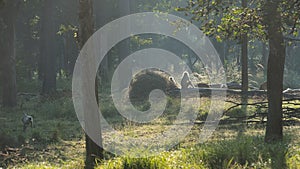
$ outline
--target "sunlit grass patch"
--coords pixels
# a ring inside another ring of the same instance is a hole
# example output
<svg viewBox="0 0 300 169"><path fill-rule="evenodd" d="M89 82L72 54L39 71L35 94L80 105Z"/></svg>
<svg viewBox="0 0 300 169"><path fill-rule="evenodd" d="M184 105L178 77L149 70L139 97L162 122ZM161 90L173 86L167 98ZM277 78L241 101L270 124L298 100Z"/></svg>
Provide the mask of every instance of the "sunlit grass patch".
<svg viewBox="0 0 300 169"><path fill-rule="evenodd" d="M174 150L160 153L159 155L142 158L119 157L106 161L97 168L103 169L128 169L126 168L146 169L167 168L171 169L175 168L193 168L197 169L204 168L272 168L276 167L283 168L297 168L299 163L299 151L289 146L289 139L271 145L264 143L262 136L253 136L245 135L232 139L228 139L217 141L209 142L191 147L181 148Z"/></svg>

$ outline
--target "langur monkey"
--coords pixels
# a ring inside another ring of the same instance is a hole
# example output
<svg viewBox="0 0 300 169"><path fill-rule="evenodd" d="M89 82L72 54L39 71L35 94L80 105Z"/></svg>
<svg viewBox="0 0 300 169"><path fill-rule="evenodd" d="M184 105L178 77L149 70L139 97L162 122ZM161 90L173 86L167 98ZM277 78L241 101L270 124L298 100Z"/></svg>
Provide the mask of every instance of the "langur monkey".
<svg viewBox="0 0 300 169"><path fill-rule="evenodd" d="M265 82L261 84L259 89L262 90L266 91L267 89L267 82Z"/></svg>
<svg viewBox="0 0 300 169"><path fill-rule="evenodd" d="M29 115L28 115L25 113L23 113L23 116L21 120L22 120L23 126L23 131L25 132L27 127L29 126L33 127L33 117Z"/></svg>
<svg viewBox="0 0 300 169"><path fill-rule="evenodd" d="M191 81L189 75L190 74L186 71L184 71L182 76L181 83L181 89L186 89L191 86L193 89L194 87L194 86Z"/></svg>

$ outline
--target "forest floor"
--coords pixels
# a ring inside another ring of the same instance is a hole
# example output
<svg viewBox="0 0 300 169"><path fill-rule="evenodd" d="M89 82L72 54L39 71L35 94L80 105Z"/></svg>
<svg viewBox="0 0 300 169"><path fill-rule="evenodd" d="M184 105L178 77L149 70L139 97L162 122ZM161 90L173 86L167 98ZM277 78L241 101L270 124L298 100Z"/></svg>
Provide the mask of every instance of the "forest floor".
<svg viewBox="0 0 300 169"><path fill-rule="evenodd" d="M124 156L116 156L114 157L110 154L106 154L106 160L100 161L98 168L134 168L138 169L149 168L267 168L274 168L274 166L280 166L286 168L300 168L300 125L298 117L289 117L293 120L286 120L284 128L284 141L272 144L265 144L263 140L265 129L265 120L260 117L250 119L252 123L247 123L244 118L240 119L236 117L242 112L241 107L234 108L224 114L220 123L213 135L206 143L198 143L198 138L210 105L210 100L206 98L202 98L201 103L201 108L196 110L198 115L195 125L185 139L168 151L162 152L156 156L141 158L132 158ZM0 168L24 168L28 169L33 168L84 168L85 148L84 133L80 125L74 110L70 91L63 90L54 95L47 97L42 97L38 95L29 95L25 93L20 97L19 106L13 109L0 109L0 152ZM150 123L141 124L131 123L112 113L116 111L109 99L100 98L100 108L103 114L114 127L117 130L133 137L144 137L148 138L158 132L162 132L166 129L163 126L172 122L176 116L170 112L178 108L175 101L166 114L161 118ZM34 123L33 128L29 128L23 133L21 119L24 113L34 116ZM247 111L250 116L258 111L258 107L253 106L249 106ZM249 102L258 102L263 101L266 97L251 98ZM231 103L226 103L226 110L235 105ZM238 102L239 98L229 98ZM300 105L294 104L289 106L295 107ZM265 110L259 108L260 112Z"/></svg>

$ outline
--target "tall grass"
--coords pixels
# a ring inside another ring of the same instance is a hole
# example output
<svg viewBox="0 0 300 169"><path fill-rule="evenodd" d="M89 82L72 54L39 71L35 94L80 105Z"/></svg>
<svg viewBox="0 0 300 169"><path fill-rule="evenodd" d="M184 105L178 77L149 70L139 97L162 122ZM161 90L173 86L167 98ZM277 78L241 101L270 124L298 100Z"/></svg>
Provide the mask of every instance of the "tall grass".
<svg viewBox="0 0 300 169"><path fill-rule="evenodd" d="M100 169L104 168L107 169L152 169L162 168L171 169L184 168L188 169L192 168L196 169L209 168L213 169L234 168L268 168L277 169L292 168L290 169L299 168L300 164L300 160L299 145L296 152L295 148L291 149L288 139L280 142L269 145L264 143L263 137L249 136L239 136L239 138L217 141L198 145L194 147L190 147L182 148L178 150L160 153L158 156L145 158L140 158L118 157L114 159L106 161L101 165L97 167Z"/></svg>

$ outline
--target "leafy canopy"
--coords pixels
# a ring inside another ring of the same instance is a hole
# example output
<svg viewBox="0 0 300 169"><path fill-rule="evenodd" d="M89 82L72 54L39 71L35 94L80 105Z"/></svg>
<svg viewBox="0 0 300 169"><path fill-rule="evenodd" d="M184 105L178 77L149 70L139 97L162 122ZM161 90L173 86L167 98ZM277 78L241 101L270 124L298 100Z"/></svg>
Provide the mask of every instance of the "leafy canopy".
<svg viewBox="0 0 300 169"><path fill-rule="evenodd" d="M213 0L209 1L203 0L189 0L187 7L179 7L175 10L185 12L186 16L191 16L191 21L201 22L201 26L200 29L204 31L208 36L215 36L218 41L222 41L222 39L227 39L240 40L245 33L251 38L263 39L263 40L267 39L266 26L263 17L265 14L267 6L264 6L266 0L262 1L257 0L253 0L249 1L247 7L243 8L241 2L228 0ZM282 0L279 8L281 15L283 25L282 29L285 35L290 36L298 36L299 31L300 19L300 0Z"/></svg>

